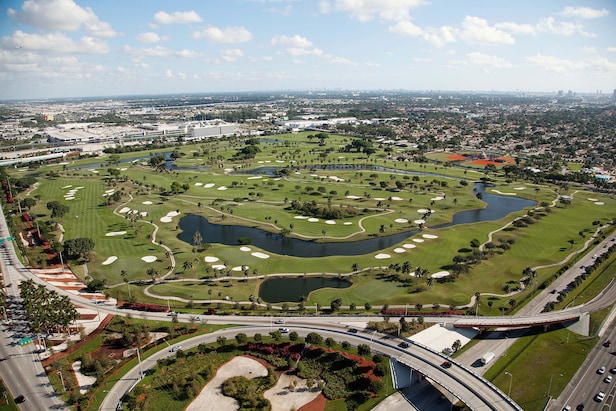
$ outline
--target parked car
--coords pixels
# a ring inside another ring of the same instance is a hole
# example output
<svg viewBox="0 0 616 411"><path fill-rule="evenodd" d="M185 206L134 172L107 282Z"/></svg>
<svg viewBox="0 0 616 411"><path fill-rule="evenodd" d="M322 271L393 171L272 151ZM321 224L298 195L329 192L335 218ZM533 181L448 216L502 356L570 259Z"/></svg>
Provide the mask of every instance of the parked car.
<svg viewBox="0 0 616 411"><path fill-rule="evenodd" d="M571 406L567 405L561 410L564 411L571 411Z"/></svg>
<svg viewBox="0 0 616 411"><path fill-rule="evenodd" d="M611 343L611 340L608 340L604 342L603 345L605 347L610 347Z"/></svg>
<svg viewBox="0 0 616 411"><path fill-rule="evenodd" d="M600 402L602 402L603 401L605 397L605 393L603 391L599 391L596 395L595 397L595 401Z"/></svg>
<svg viewBox="0 0 616 411"><path fill-rule="evenodd" d="M583 411L585 407L585 404L584 403L580 403L576 408L577 411Z"/></svg>
<svg viewBox="0 0 616 411"><path fill-rule="evenodd" d="M285 324L285 320L283 319L276 319L275 322L275 324Z"/></svg>
<svg viewBox="0 0 616 411"><path fill-rule="evenodd" d="M282 327L278 329L278 331L284 334L285 333L289 333L289 329L285 327Z"/></svg>
<svg viewBox="0 0 616 411"><path fill-rule="evenodd" d="M597 371L598 374L604 374L605 372L605 366L601 366Z"/></svg>
<svg viewBox="0 0 616 411"><path fill-rule="evenodd" d="M26 401L26 397L24 395L20 395L16 397L15 396L14 402L18 404Z"/></svg>
<svg viewBox="0 0 616 411"><path fill-rule="evenodd" d="M612 375L608 375L604 378L604 382L607 383L611 383L612 381Z"/></svg>
<svg viewBox="0 0 616 411"><path fill-rule="evenodd" d="M610 369L610 373L612 374L616 374L616 367L612 367L614 368Z"/></svg>

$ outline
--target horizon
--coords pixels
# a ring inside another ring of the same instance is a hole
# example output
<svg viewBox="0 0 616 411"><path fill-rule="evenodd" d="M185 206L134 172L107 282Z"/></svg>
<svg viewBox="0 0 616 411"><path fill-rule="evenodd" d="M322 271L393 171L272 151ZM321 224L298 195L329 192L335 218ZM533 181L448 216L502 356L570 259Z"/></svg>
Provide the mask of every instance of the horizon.
<svg viewBox="0 0 616 411"><path fill-rule="evenodd" d="M514 4L487 5L476 0L461 3L454 0L399 0L394 2L334 0L307 1L289 0L236 0L203 2L187 0L178 5L158 0L137 4L131 2L83 0L6 0L0 7L0 101L85 98L112 96L236 93L331 92L345 90L490 93L556 93L560 90L587 95L611 95L616 87L616 4L609 0L542 2L523 0Z"/></svg>

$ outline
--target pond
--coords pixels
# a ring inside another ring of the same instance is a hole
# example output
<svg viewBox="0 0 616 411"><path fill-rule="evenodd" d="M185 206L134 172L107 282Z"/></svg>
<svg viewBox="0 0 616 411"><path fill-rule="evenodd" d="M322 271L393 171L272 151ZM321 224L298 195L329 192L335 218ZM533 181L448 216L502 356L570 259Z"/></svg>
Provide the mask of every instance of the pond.
<svg viewBox="0 0 616 411"><path fill-rule="evenodd" d="M302 298L306 299L312 291L323 288L346 288L351 286L351 282L345 279L321 277L313 277L287 278L276 278L265 280L260 287L258 295L264 301L270 303L293 302L300 302Z"/></svg>
<svg viewBox="0 0 616 411"><path fill-rule="evenodd" d="M251 239L253 245L267 252L284 255L307 258L334 256L348 256L369 254L396 245L419 232L414 230L387 236L378 237L357 241L337 243L321 243L293 238L288 238L253 227L213 224L204 217L196 215L189 215L180 219L179 225L182 232L177 236L181 240L192 245L193 238L195 231L199 230L204 243L215 243L233 246L238 246L238 238L247 237ZM430 226L431 229L443 228L461 224L498 220L509 214L536 205L535 201L509 196L503 196L486 193L484 184L475 184L475 190L482 193L486 208L478 210L466 210L455 213L451 222L436 226Z"/></svg>

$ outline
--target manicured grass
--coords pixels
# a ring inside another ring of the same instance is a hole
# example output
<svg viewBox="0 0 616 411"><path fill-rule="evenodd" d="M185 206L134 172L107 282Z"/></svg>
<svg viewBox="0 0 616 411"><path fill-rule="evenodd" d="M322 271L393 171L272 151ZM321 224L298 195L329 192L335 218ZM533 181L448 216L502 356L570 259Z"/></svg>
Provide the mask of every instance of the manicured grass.
<svg viewBox="0 0 616 411"><path fill-rule="evenodd" d="M19 409L14 402L12 397L5 386L2 380L0 378L0 411L16 411ZM6 400L2 393L7 393Z"/></svg>

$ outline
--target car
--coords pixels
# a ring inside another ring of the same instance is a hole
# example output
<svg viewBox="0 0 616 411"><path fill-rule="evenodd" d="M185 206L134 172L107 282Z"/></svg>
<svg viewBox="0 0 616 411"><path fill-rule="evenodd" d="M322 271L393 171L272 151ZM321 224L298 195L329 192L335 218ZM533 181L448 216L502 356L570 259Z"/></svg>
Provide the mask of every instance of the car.
<svg viewBox="0 0 616 411"><path fill-rule="evenodd" d="M561 410L564 411L571 411L571 406L567 405Z"/></svg>
<svg viewBox="0 0 616 411"><path fill-rule="evenodd" d="M276 321L275 319L275 324L285 324L285 320L283 319L277 319Z"/></svg>
<svg viewBox="0 0 616 411"><path fill-rule="evenodd" d="M580 403L576 408L577 411L581 411L584 410L585 406L585 404L584 403Z"/></svg>
<svg viewBox="0 0 616 411"><path fill-rule="evenodd" d="M355 328L351 328L347 330L349 331L347 332L352 333L356 333L359 331Z"/></svg>
<svg viewBox="0 0 616 411"><path fill-rule="evenodd" d="M397 345L401 348L408 348L409 346L409 344L408 343L403 341L404 342L402 342L399 344Z"/></svg>
<svg viewBox="0 0 616 411"><path fill-rule="evenodd" d="M201 317L199 316L197 316L193 319L196 321L201 321Z"/></svg>
<svg viewBox="0 0 616 411"><path fill-rule="evenodd" d="M26 397L24 395L20 395L16 397L15 396L14 402L18 404L22 403L26 401Z"/></svg>
<svg viewBox="0 0 616 411"><path fill-rule="evenodd" d="M171 311L167 313L167 316L175 316L178 314L175 312Z"/></svg>
<svg viewBox="0 0 616 411"><path fill-rule="evenodd" d="M282 327L278 329L279 332L284 333L289 333L289 329L285 327Z"/></svg>
<svg viewBox="0 0 616 411"><path fill-rule="evenodd" d="M605 373L605 366L601 366L597 371L597 374L601 374L600 375Z"/></svg>
<svg viewBox="0 0 616 411"><path fill-rule="evenodd" d="M171 352L177 352L177 351L182 349L183 348L179 345L173 347L172 348L170 351Z"/></svg>
<svg viewBox="0 0 616 411"><path fill-rule="evenodd" d="M449 368L451 367L451 363L448 361L444 361L441 365L441 367L445 368Z"/></svg>
<svg viewBox="0 0 616 411"><path fill-rule="evenodd" d="M610 373L612 374L616 374L616 367L614 367L610 369Z"/></svg>
<svg viewBox="0 0 616 411"><path fill-rule="evenodd" d="M602 402L603 401L605 397L605 393L603 391L599 391L596 395L594 399L598 402Z"/></svg>
<svg viewBox="0 0 616 411"><path fill-rule="evenodd" d="M612 375L607 375L604 379L603 381L606 383L611 383L612 381Z"/></svg>
<svg viewBox="0 0 616 411"><path fill-rule="evenodd" d="M608 340L604 342L603 345L605 347L610 347L611 343L611 340Z"/></svg>

